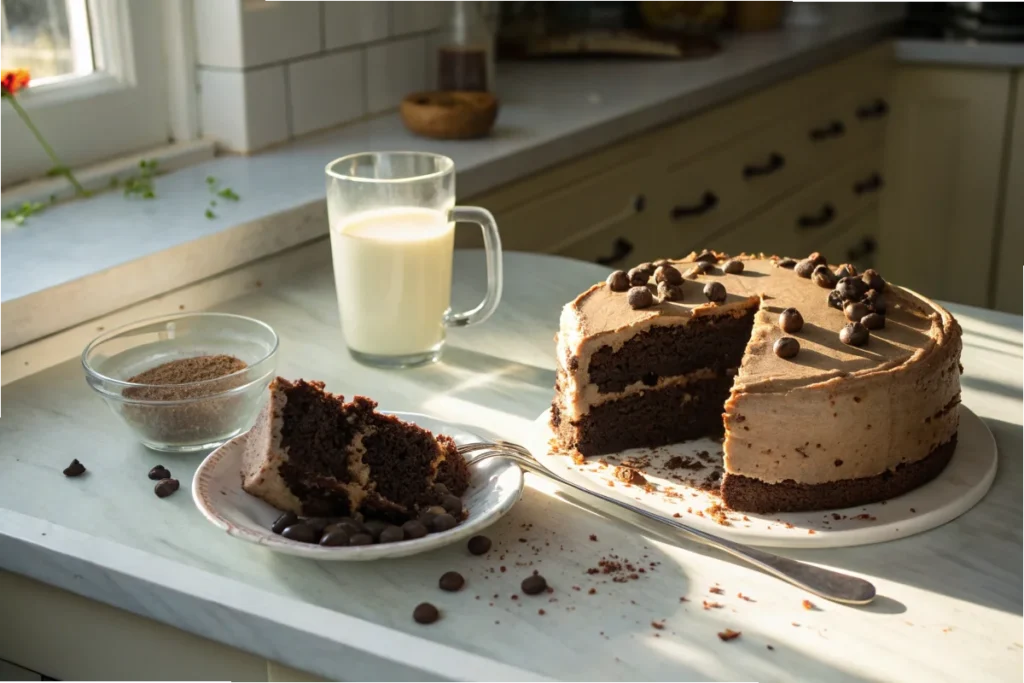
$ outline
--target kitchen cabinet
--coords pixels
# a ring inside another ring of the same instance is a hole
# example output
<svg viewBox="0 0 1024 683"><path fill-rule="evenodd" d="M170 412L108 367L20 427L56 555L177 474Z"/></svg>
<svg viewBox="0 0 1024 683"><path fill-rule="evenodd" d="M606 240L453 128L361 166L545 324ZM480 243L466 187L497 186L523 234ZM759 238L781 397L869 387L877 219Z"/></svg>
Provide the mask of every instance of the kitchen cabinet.
<svg viewBox="0 0 1024 683"><path fill-rule="evenodd" d="M1022 270L1024 266L1024 73L1018 72L1015 76L1014 90L1016 97L1014 105L1011 138L1008 147L1009 160L1006 173L1003 212L999 227L1000 237L997 250L998 254L993 274L994 296L993 307L1008 312L1020 314L1022 310Z"/></svg>
<svg viewBox="0 0 1024 683"><path fill-rule="evenodd" d="M885 176L888 186L881 202L881 232L879 242L879 270L890 280L937 298L980 306L990 306L990 282L1004 191L1003 177L1010 110L1011 71L909 65L896 69L892 91L892 110L886 137Z"/></svg>

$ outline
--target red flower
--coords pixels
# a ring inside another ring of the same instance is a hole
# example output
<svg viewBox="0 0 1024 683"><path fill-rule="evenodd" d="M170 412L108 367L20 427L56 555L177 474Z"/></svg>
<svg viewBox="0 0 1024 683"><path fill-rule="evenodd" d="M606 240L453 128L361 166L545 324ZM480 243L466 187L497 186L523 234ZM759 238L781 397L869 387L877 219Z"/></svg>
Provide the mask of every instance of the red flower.
<svg viewBox="0 0 1024 683"><path fill-rule="evenodd" d="M12 70L3 70L0 74L0 92L4 96L12 96L23 88L28 86L30 81L30 75L28 71L24 69L16 69Z"/></svg>

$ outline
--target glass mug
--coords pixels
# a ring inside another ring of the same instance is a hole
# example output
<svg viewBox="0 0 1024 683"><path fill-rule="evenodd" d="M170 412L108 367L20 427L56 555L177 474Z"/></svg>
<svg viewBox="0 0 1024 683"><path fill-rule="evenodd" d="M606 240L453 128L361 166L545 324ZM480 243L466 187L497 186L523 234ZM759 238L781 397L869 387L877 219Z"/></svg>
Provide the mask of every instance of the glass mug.
<svg viewBox="0 0 1024 683"><path fill-rule="evenodd" d="M436 154L409 152L354 153L327 164L327 201L334 275L345 343L354 359L367 365L392 368L411 367L433 362L441 356L447 328L481 323L493 314L499 303L502 290L502 258L498 227L492 215L484 208L455 206L455 165L450 158ZM487 276L487 294L481 303L471 310L455 314L450 307L455 222L477 223L483 231Z"/></svg>

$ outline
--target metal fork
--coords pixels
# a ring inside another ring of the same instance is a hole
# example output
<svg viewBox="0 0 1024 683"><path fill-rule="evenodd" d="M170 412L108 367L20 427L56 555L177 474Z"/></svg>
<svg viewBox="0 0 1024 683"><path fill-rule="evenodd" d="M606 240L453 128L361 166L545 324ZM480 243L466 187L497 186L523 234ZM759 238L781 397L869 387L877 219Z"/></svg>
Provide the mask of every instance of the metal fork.
<svg viewBox="0 0 1024 683"><path fill-rule="evenodd" d="M875 587L869 581L780 556L723 538L649 511L576 484L551 471L535 459L526 447L505 441L471 443L459 446L458 451L464 455L479 453L466 460L472 466L493 458L505 458L514 462L523 469L548 478L562 485L647 518L673 527L691 539L726 552L764 571L823 598L844 604L861 605L870 603L876 595Z"/></svg>

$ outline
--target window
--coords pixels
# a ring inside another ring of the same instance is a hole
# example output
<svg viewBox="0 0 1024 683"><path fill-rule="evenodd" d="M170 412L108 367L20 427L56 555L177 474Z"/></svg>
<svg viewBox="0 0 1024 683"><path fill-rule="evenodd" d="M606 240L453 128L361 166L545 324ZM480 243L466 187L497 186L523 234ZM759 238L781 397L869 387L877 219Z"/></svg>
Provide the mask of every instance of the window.
<svg viewBox="0 0 1024 683"><path fill-rule="evenodd" d="M2 0L2 35L0 41L3 69L28 68L33 78L30 87L19 94L20 102L65 164L76 167L168 143L172 139L190 139L195 133L172 126L171 101L178 107L195 101L189 81L176 76L191 69L186 37L184 14L189 6L188 0ZM0 150L0 180L5 185L43 176L52 165L10 106L2 106L2 144ZM169 93L170 82L177 84L178 92Z"/></svg>

